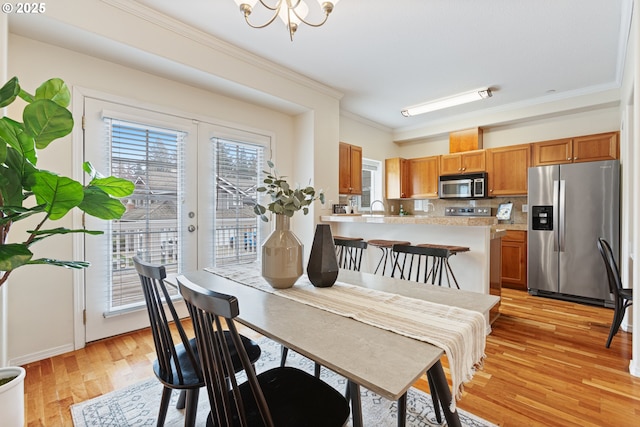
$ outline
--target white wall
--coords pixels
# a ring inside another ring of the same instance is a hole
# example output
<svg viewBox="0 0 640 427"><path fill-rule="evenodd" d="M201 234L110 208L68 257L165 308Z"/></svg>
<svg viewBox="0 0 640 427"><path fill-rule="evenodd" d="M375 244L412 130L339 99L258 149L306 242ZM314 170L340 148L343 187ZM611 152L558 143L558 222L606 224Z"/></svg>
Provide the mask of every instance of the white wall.
<svg viewBox="0 0 640 427"><path fill-rule="evenodd" d="M11 34L9 38L9 75L18 75L23 86L32 93L41 82L52 77L62 77L70 87L81 87L131 99L137 105L155 105L199 117L210 117L219 123L233 123L244 128L257 129L277 135L278 153L282 153L284 168L291 170L293 147L296 142L294 136L294 119L287 115L219 95L53 46ZM74 336L73 323L74 301L72 272L65 269L46 266L35 266L14 271L8 286L9 303L8 359L22 363L73 349ZM71 137L67 137L41 153L38 165L72 177L72 148ZM42 256L53 253L63 259L72 259L72 239L67 236L61 236L38 244L34 249ZM71 227L70 218L59 221L61 226Z"/></svg>

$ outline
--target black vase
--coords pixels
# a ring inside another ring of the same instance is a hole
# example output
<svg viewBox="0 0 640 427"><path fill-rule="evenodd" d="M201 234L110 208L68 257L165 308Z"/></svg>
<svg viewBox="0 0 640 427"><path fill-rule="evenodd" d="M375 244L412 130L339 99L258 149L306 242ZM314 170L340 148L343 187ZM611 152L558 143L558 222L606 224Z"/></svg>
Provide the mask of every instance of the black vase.
<svg viewBox="0 0 640 427"><path fill-rule="evenodd" d="M331 287L335 282L339 272L339 268L332 235L330 225L326 224L317 224L313 242L307 267L307 275L312 284L317 287Z"/></svg>

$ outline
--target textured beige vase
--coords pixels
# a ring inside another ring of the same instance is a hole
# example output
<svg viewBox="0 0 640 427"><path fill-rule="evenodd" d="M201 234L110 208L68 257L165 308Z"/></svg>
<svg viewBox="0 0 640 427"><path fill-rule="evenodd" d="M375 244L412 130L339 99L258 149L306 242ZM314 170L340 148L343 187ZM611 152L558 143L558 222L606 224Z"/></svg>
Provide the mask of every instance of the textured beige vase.
<svg viewBox="0 0 640 427"><path fill-rule="evenodd" d="M292 287L296 281L303 273L303 245L290 229L290 217L283 215L275 215L275 230L271 233L262 246L262 275L267 282L274 288L282 289Z"/></svg>

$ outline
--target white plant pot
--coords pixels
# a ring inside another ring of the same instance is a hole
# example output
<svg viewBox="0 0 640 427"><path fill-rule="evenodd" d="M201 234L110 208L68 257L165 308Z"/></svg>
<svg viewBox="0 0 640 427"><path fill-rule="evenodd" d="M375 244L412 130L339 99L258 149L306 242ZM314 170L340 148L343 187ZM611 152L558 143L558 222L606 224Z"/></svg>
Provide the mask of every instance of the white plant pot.
<svg viewBox="0 0 640 427"><path fill-rule="evenodd" d="M26 373L25 369L21 367L7 367L5 368L0 368L0 378L4 378L16 376L18 377L6 384L0 386L0 418L2 426L7 427L24 427L24 381Z"/></svg>

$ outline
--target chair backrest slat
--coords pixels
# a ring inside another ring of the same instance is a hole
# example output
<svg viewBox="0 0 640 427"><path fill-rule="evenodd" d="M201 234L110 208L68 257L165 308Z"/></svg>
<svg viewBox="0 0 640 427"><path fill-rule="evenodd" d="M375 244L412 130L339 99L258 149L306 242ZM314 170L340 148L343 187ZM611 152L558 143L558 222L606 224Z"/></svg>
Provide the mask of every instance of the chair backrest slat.
<svg viewBox="0 0 640 427"><path fill-rule="evenodd" d="M344 269L359 271L361 270L362 259L364 251L368 245L367 241L334 238L334 243L338 260L338 267Z"/></svg>
<svg viewBox="0 0 640 427"><path fill-rule="evenodd" d="M617 298L619 297L619 291L622 287L622 283L617 263L615 259L610 244L603 238L599 238L597 244L599 250L603 258L607 274L610 292Z"/></svg>
<svg viewBox="0 0 640 427"><path fill-rule="evenodd" d="M234 321L239 313L238 299L233 296L219 293L201 287L181 275L177 279L180 291L185 301L192 319L213 416L219 426L241 425L249 426L244 412L246 405L255 403L260 413L265 427L274 425L269 409L251 362L243 345ZM251 389L253 402L245 402L240 393L239 386L235 377L229 348L224 337L225 330L227 330L234 344Z"/></svg>
<svg viewBox="0 0 640 427"><path fill-rule="evenodd" d="M443 248L436 248L408 245L394 245L392 249L393 259L393 264L391 277L397 277L402 279L425 283L438 284L442 284L442 273L446 274L444 262L450 255L450 250Z"/></svg>
<svg viewBox="0 0 640 427"><path fill-rule="evenodd" d="M174 371L179 382L183 382L185 378L183 368L178 361L178 357L170 324L172 320L182 343L188 358L192 366L198 366L197 357L192 350L191 346L165 284L166 272L164 266L150 264L137 257L133 258L134 264L139 275L149 317L152 334L156 351L157 361L160 371L160 375L166 382L174 382ZM168 309L170 317L168 317L164 308Z"/></svg>

